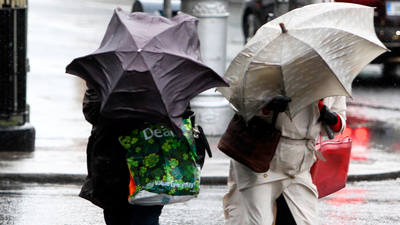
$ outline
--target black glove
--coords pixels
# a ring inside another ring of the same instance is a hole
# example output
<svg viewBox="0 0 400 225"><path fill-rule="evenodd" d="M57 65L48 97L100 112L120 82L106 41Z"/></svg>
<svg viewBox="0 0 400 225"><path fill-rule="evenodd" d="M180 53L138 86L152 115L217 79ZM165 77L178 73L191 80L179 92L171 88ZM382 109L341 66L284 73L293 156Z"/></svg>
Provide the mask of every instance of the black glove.
<svg viewBox="0 0 400 225"><path fill-rule="evenodd" d="M335 125L338 121L338 118L336 113L330 111L326 105L323 105L321 110L320 112L320 116L318 120L318 121L323 122L331 126Z"/></svg>
<svg viewBox="0 0 400 225"><path fill-rule="evenodd" d="M285 111L287 107L289 102L291 102L291 98L290 97L278 96L277 96L268 103L264 108L267 110L275 111L279 112L283 112Z"/></svg>

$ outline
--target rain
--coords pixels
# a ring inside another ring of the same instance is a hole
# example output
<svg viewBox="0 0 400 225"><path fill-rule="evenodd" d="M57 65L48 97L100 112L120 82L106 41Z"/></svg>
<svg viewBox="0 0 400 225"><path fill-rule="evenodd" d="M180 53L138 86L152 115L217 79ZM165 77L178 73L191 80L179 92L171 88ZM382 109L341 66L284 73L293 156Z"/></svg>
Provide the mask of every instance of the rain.
<svg viewBox="0 0 400 225"><path fill-rule="evenodd" d="M130 12L133 0L72 0L68 1L54 0L36 0L28 3L28 50L29 70L27 74L27 103L30 107L29 122L36 130L35 152L0 152L0 224L11 225L36 224L104 224L103 213L101 209L78 197L79 191L86 173L86 144L92 127L86 122L82 113L82 100L86 85L82 79L65 73L65 68L74 58L90 54L98 48L116 6ZM348 126L343 135L347 135L353 138L353 146L347 186L338 192L319 200L319 222L326 225L347 224L395 224L400 222L399 212L400 208L400 145L400 93L397 86L400 81L399 74L388 74L382 64L370 64L353 81L353 97L347 99ZM216 148L219 136L210 136L209 141L214 154L213 158L207 158L202 173L202 185L199 197L188 202L175 204L165 207L160 218L160 224L223 224L222 198L227 191L226 180L229 164L229 159ZM228 10L230 14L227 23L227 47L226 68L244 46L241 24L243 4L236 0L230 2Z"/></svg>

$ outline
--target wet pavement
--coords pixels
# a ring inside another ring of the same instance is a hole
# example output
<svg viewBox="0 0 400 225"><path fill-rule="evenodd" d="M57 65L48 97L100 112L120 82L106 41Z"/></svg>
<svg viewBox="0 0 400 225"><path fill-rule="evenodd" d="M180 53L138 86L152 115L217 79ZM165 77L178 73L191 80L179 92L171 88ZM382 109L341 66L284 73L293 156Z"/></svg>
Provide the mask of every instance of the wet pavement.
<svg viewBox="0 0 400 225"><path fill-rule="evenodd" d="M3 203L8 203L9 207L0 208L0 224L40 224L41 215L49 218L48 224L102 224L101 210L78 198L79 187L86 174L86 160L85 149L91 126L84 120L81 110L81 101L86 85L78 78L65 74L65 67L74 58L88 54L97 49L113 11L118 6L129 12L132 1L124 0L72 0L68 1L54 0L36 0L29 3L28 40L28 54L31 69L28 75L27 102L31 107L30 123L36 128L36 148L34 152L0 152L0 186ZM354 86L353 99L348 99L348 128L345 135L349 135L354 139L348 180L353 182L349 182L347 188L321 200L321 224L393 224L400 219L397 214L400 198L398 192L399 180L386 180L400 176L400 107L400 91L394 86L377 87L373 86ZM229 159L215 147L220 137L208 137L213 151L213 158L207 159L202 174L202 184L215 184L203 188L199 198L188 202L166 207L162 217L162 224L222 224L221 198L226 191L226 180L228 173ZM240 29L241 4L230 4L228 26L227 65L242 48L243 38ZM386 209L378 215L368 215L369 210L378 211L382 208ZM379 194L381 189L392 193L393 198ZM364 76L370 76L374 68L366 68ZM385 180L379 182L363 182L372 180ZM50 208L57 212L49 214ZM68 211L63 216L62 211Z"/></svg>
<svg viewBox="0 0 400 225"><path fill-rule="evenodd" d="M396 126L380 121L355 117L350 114L348 117L348 127L343 135L348 135L353 138L353 145L348 178L349 181L371 180L380 180L400 177L400 139L399 141L400 131ZM0 152L0 176L4 179L45 182L67 183L70 182L82 182L87 173L86 166L86 141L81 141L73 145L59 146L37 146L35 152ZM229 167L229 158L217 149L217 145L220 137L207 137L213 152L213 158L207 158L202 171L202 184L210 184L225 185L227 179Z"/></svg>
<svg viewBox="0 0 400 225"><path fill-rule="evenodd" d="M0 185L0 225L32 225L41 224L50 225L93 225L104 224L102 210L89 202L77 197L81 185L42 184L2 181ZM400 179L395 180L375 181L368 181L349 183L345 189L319 200L319 224L328 225L394 225L400 223L400 193L397 189L400 185ZM214 185L210 186L201 185L200 195L196 198L187 202L164 206L160 219L160 225L222 225L224 221L222 206L222 198L227 191L227 187Z"/></svg>

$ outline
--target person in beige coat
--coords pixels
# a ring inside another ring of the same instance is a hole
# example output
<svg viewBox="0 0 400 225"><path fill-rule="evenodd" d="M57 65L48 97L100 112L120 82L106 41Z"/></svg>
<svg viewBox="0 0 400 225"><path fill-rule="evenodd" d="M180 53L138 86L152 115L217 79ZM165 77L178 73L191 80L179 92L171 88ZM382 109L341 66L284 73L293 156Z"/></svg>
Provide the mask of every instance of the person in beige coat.
<svg viewBox="0 0 400 225"><path fill-rule="evenodd" d="M290 99L282 101L282 97L274 99L265 108L281 112L278 116L275 127L283 133L278 145L275 155L270 164L270 169L265 173L258 173L253 171L235 160L231 160L228 182L229 192L223 197L223 204L226 225L270 225L275 223L274 208L275 200L282 194L294 218L297 225L318 225L318 216L317 207L318 193L316 187L312 182L310 170L318 154L315 144L319 135L326 135L323 123L329 124L335 134L342 132L346 125L346 101L344 96L334 96L313 103L306 107L291 119L284 112ZM265 113L257 115L269 122L273 119L271 113ZM274 108L274 102L282 105Z"/></svg>

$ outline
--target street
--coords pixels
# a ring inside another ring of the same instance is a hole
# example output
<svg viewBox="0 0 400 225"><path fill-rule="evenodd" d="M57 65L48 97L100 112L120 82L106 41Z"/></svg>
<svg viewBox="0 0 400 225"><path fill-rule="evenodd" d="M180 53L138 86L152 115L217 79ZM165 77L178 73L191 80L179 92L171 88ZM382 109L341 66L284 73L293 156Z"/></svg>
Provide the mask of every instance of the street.
<svg viewBox="0 0 400 225"><path fill-rule="evenodd" d="M37 168L25 168L23 169L39 173L42 167L54 166L54 173L62 173L64 169L78 173L86 168L82 164L67 169L62 162L63 158L54 156L47 158L39 157L45 153L55 150L68 152L71 156L83 157L91 127L84 119L81 107L85 84L81 79L65 73L65 68L74 58L86 55L96 50L99 46L114 9L120 6L123 10L130 11L133 0L35 0L28 3L28 56L30 64L27 88L27 102L30 106L30 123L36 128L36 152L20 158L32 158ZM101 209L78 197L80 185L74 184L65 185L50 183L27 183L11 181L0 181L1 200L0 209L0 224L9 225L52 224L79 225L104 224ZM382 82L381 68L377 66L368 66L354 83L353 98L348 100L348 116L357 119L352 128L356 129L371 121L376 121L376 129L371 129L371 142L355 150L360 163L372 163L380 160L376 156L383 157L395 164L400 157L398 131L400 124L400 92L395 81ZM400 179L395 180L349 182L346 188L319 201L320 224L331 225L400 224L400 191ZM202 186L199 197L188 202L166 206L161 217L161 225L172 224L210 225L223 224L222 198L227 190L227 186ZM227 65L243 46L243 37L240 26L241 4L230 4L228 24ZM379 153L372 157L368 151L372 149ZM362 123L357 120L366 119ZM214 162L210 159L206 164Z"/></svg>
<svg viewBox="0 0 400 225"><path fill-rule="evenodd" d="M80 185L69 185L39 184L12 182L0 182L1 195L0 214L0 225L28 225L32 224L55 225L93 225L104 224L102 210L77 196L80 189ZM341 224L350 225L389 225L400 224L400 194L398 190L400 185L400 179L395 180L348 183L346 189L320 200L319 207L320 224L329 225L337 225ZM169 205L164 207L160 220L160 225L216 225L223 224L224 219L221 200L226 191L227 186L202 186L199 197L188 202Z"/></svg>

